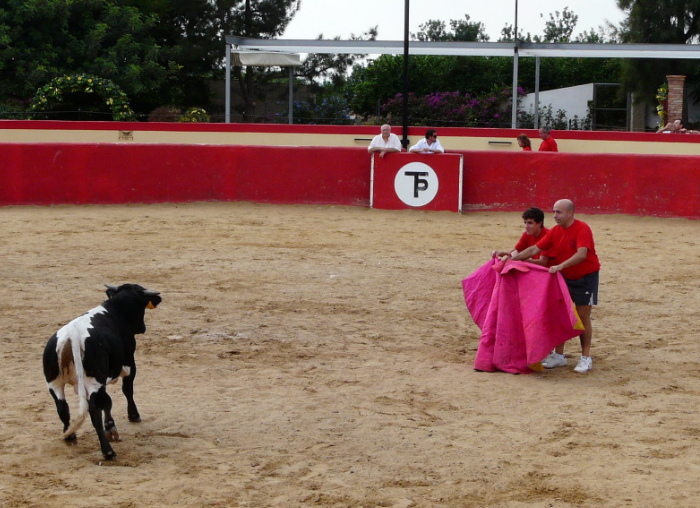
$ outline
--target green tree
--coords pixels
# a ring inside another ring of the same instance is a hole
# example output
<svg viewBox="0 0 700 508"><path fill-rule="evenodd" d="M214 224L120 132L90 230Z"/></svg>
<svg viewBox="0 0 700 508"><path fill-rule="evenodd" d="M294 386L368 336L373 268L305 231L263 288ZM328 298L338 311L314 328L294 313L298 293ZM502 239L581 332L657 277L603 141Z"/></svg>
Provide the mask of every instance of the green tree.
<svg viewBox="0 0 700 508"><path fill-rule="evenodd" d="M513 42L514 40L513 36L514 32L514 28L512 24L506 24L501 30L501 36L497 42ZM525 34L519 29L518 37L520 42L532 42L533 38L529 32Z"/></svg>
<svg viewBox="0 0 700 508"><path fill-rule="evenodd" d="M513 58L496 57L411 56L409 60L410 91L419 97L439 92L460 92L478 96L489 93L493 87L512 87ZM382 106L402 90L402 56L383 55L364 66L356 65L345 89L345 94L355 113L365 116L377 115ZM594 82L615 82L620 72L619 59L596 59L546 58L541 60L540 88L545 90ZM420 26L421 30L412 37L421 41L442 40L484 40L485 28L481 23L471 21L468 15L463 20L451 21L449 30L443 21L431 20ZM586 42L593 37L602 42L606 35L602 32L584 32L577 37L573 36L578 16L568 9L550 15L543 35L533 37L529 34L519 34L519 40L534 41L561 42L571 40ZM535 82L535 58L521 58L519 69L519 83L521 87L532 90ZM507 25L502 31L501 42L512 41L513 27Z"/></svg>
<svg viewBox="0 0 700 508"><path fill-rule="evenodd" d="M425 95L437 91L471 90L470 93L484 93L490 90L494 83L502 83L500 77L501 65L498 59L414 55L409 58L409 71L411 91L419 95ZM403 56L383 55L365 65L355 65L345 88L345 95L354 112L367 116L378 115L379 106L395 96L397 92L403 90ZM463 41L467 42L488 41L484 24L472 21L466 14L463 20L451 20L449 31L444 21L430 20L420 25L420 31L411 35L413 40L426 41Z"/></svg>
<svg viewBox="0 0 700 508"><path fill-rule="evenodd" d="M442 41L487 42L489 37L485 30L485 25L480 22L470 22L470 15L465 15L465 19L461 20L450 20L450 31L447 30L445 22L440 20L429 20L425 23L419 25L420 31L415 34L411 34L412 39L419 41Z"/></svg>
<svg viewBox="0 0 700 508"><path fill-rule="evenodd" d="M281 35L299 8L301 0L125 0L129 3L158 18L153 34L159 44L168 50L179 70L178 78L171 82L171 89L178 105L183 107L208 106L210 101L208 79L221 79L224 73L223 40L226 35L242 35L255 38L269 39ZM257 86L282 75L278 69L247 67L233 67L233 73L239 84L238 92L244 100L243 116L251 122L255 119L256 100L261 98Z"/></svg>
<svg viewBox="0 0 700 508"><path fill-rule="evenodd" d="M447 30L445 22L440 20L429 20L425 23L419 25L420 30L417 34L411 33L412 39L419 41L440 41L487 42L489 37L485 30L484 24L480 22L471 22L468 13L463 20L450 20L450 31Z"/></svg>
<svg viewBox="0 0 700 508"><path fill-rule="evenodd" d="M158 46L150 33L157 20L153 16L145 15L134 7L104 0L6 0L0 12L0 103L12 99L25 102L32 98L39 87L60 76L85 73L112 80L130 97L135 105L148 103L155 97L167 93L167 78L175 71L163 57L162 48Z"/></svg>
<svg viewBox="0 0 700 508"><path fill-rule="evenodd" d="M364 57L364 55L358 54L309 54L296 74L304 79L307 84L317 89L322 88L314 85L322 84L335 88L341 86L345 83L347 72L354 64L358 60ZM350 40L375 40L378 33L376 26L369 29L359 36L351 33ZM323 34L319 34L318 40L323 40ZM340 37L336 37L332 40L340 40Z"/></svg>
<svg viewBox="0 0 700 508"><path fill-rule="evenodd" d="M448 41L450 36L447 31L445 22L441 20L429 20L419 26L420 30L417 34L411 33L411 39L423 42L426 41Z"/></svg>
<svg viewBox="0 0 700 508"><path fill-rule="evenodd" d="M622 42L635 43L652 43L683 44L698 43L700 36L700 0L666 0L662 1L646 0L618 0L616 5L627 14L627 19L622 23L619 33ZM670 74L681 74L689 77L688 82L697 85L700 80L697 61L656 59L635 59L625 61L623 65L623 85L626 90L636 92L640 98L648 102L653 102L658 88Z"/></svg>
<svg viewBox="0 0 700 508"><path fill-rule="evenodd" d="M561 43L572 42L572 35L578 21L578 16L566 7L561 12L555 11L554 15L550 13L549 18L546 22L543 37L535 37L535 42L557 42ZM544 15L540 14L541 18Z"/></svg>
<svg viewBox="0 0 700 508"><path fill-rule="evenodd" d="M592 28L588 31L583 31L575 37L573 36L578 20L578 16L566 6L561 12L557 11L549 14L549 19L545 24L544 34L542 36L536 35L533 37L529 32L524 35L521 29L518 35L519 41L528 42L564 43L569 42L594 43L611 43L616 42L616 29L611 26L605 27L599 26L597 30ZM498 42L513 42L513 25L507 24L501 29L501 36ZM540 17L545 17L541 13Z"/></svg>
<svg viewBox="0 0 700 508"><path fill-rule="evenodd" d="M301 0L214 0L215 10L216 27L221 37L232 34L265 39L276 37L282 34L293 17L300 7ZM240 93L244 100L245 106L242 112L244 121L255 121L256 94L256 84L280 77L281 73L277 70L268 68L247 66L244 72L241 67L235 66L232 71L238 81ZM246 3L249 8L246 14Z"/></svg>
<svg viewBox="0 0 700 508"><path fill-rule="evenodd" d="M158 97L154 105L175 104L184 109L191 107L209 107L210 95L207 80L214 77L222 59L222 36L217 21L216 3L206 0L122 0L122 2L139 9L143 14L156 20L150 34L178 71L168 82L168 94Z"/></svg>

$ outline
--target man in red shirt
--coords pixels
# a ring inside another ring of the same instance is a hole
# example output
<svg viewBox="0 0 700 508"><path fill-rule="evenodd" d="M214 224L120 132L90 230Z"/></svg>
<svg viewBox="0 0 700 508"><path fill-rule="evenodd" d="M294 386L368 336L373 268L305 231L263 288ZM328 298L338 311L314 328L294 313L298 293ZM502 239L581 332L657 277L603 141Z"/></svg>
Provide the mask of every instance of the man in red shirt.
<svg viewBox="0 0 700 508"><path fill-rule="evenodd" d="M540 144L539 151L558 152L558 148L555 140L551 135L549 126L544 126L539 129L539 136L542 140L542 143Z"/></svg>
<svg viewBox="0 0 700 508"><path fill-rule="evenodd" d="M596 254L592 231L587 224L574 218L574 203L567 199L556 201L553 209L554 219L557 224L544 238L532 246L512 257L513 260L525 260L545 250L553 253L559 263L549 267L550 274L561 272L565 280L578 314L584 326L584 331L580 336L582 355L575 371L581 373L591 370L592 362L590 351L592 336L591 311L593 305L597 304L597 299L600 263ZM547 369L566 365L567 361L564 355L564 345L556 348L542 363Z"/></svg>
<svg viewBox="0 0 700 508"><path fill-rule="evenodd" d="M531 207L522 214L525 230L520 239L512 251L492 251L492 257L497 257L504 261L531 246L542 240L549 231L544 225L544 212L540 209L535 207ZM549 258L545 252L534 256L526 261L542 266L550 266L555 262L553 258Z"/></svg>

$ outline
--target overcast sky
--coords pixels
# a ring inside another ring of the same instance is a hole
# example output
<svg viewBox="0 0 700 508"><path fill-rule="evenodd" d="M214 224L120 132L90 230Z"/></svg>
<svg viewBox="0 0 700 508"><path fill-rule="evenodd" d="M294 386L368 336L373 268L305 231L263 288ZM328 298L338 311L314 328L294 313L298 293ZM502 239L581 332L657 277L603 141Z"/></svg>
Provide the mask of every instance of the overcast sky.
<svg viewBox="0 0 700 508"><path fill-rule="evenodd" d="M337 36L347 40L351 34L360 35L370 27L378 25L378 40L403 40L405 0L301 0L301 7L282 37L286 39L315 39L322 33L325 38L330 39ZM466 13L472 22L482 22L492 42L496 42L500 36L501 29L507 24L514 25L515 9L515 0L410 0L409 24L411 33L419 32L419 25L431 19L445 20L448 29L450 19L463 19ZM574 35L605 24L606 20L617 25L626 17L618 8L615 0L518 0L518 26L520 32L542 35L545 23L549 18L549 14L567 7L579 17Z"/></svg>

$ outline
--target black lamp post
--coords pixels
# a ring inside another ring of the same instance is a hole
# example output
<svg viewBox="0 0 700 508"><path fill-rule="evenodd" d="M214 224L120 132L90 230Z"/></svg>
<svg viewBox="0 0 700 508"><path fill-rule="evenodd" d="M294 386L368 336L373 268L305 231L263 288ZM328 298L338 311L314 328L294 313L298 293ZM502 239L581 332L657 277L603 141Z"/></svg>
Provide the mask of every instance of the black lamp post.
<svg viewBox="0 0 700 508"><path fill-rule="evenodd" d="M403 109L402 113L403 117L403 136L401 142L404 149L408 150L409 141L407 133L408 131L408 89L409 37L409 0L405 0L404 31L404 45L403 80Z"/></svg>
<svg viewBox="0 0 700 508"><path fill-rule="evenodd" d="M251 30L251 17L250 0L246 0L245 5L245 11L244 22L245 26L244 28L246 37L252 37Z"/></svg>
<svg viewBox="0 0 700 508"><path fill-rule="evenodd" d="M512 115L511 128L517 128L517 99L518 89L517 91L518 83L518 60L519 56L518 52L519 48L518 39L518 0L515 0L514 42L514 56L513 79L513 87L512 94L513 92L512 107Z"/></svg>

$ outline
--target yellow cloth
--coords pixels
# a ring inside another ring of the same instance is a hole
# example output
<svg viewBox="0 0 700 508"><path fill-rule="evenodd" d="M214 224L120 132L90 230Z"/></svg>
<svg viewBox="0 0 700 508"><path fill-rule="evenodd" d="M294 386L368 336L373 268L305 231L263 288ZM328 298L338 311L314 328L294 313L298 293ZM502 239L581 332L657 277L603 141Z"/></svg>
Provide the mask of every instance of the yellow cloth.
<svg viewBox="0 0 700 508"><path fill-rule="evenodd" d="M574 329L583 331L586 329L585 328L576 310L576 305L572 302L573 311L576 317L576 323L574 327Z"/></svg>

